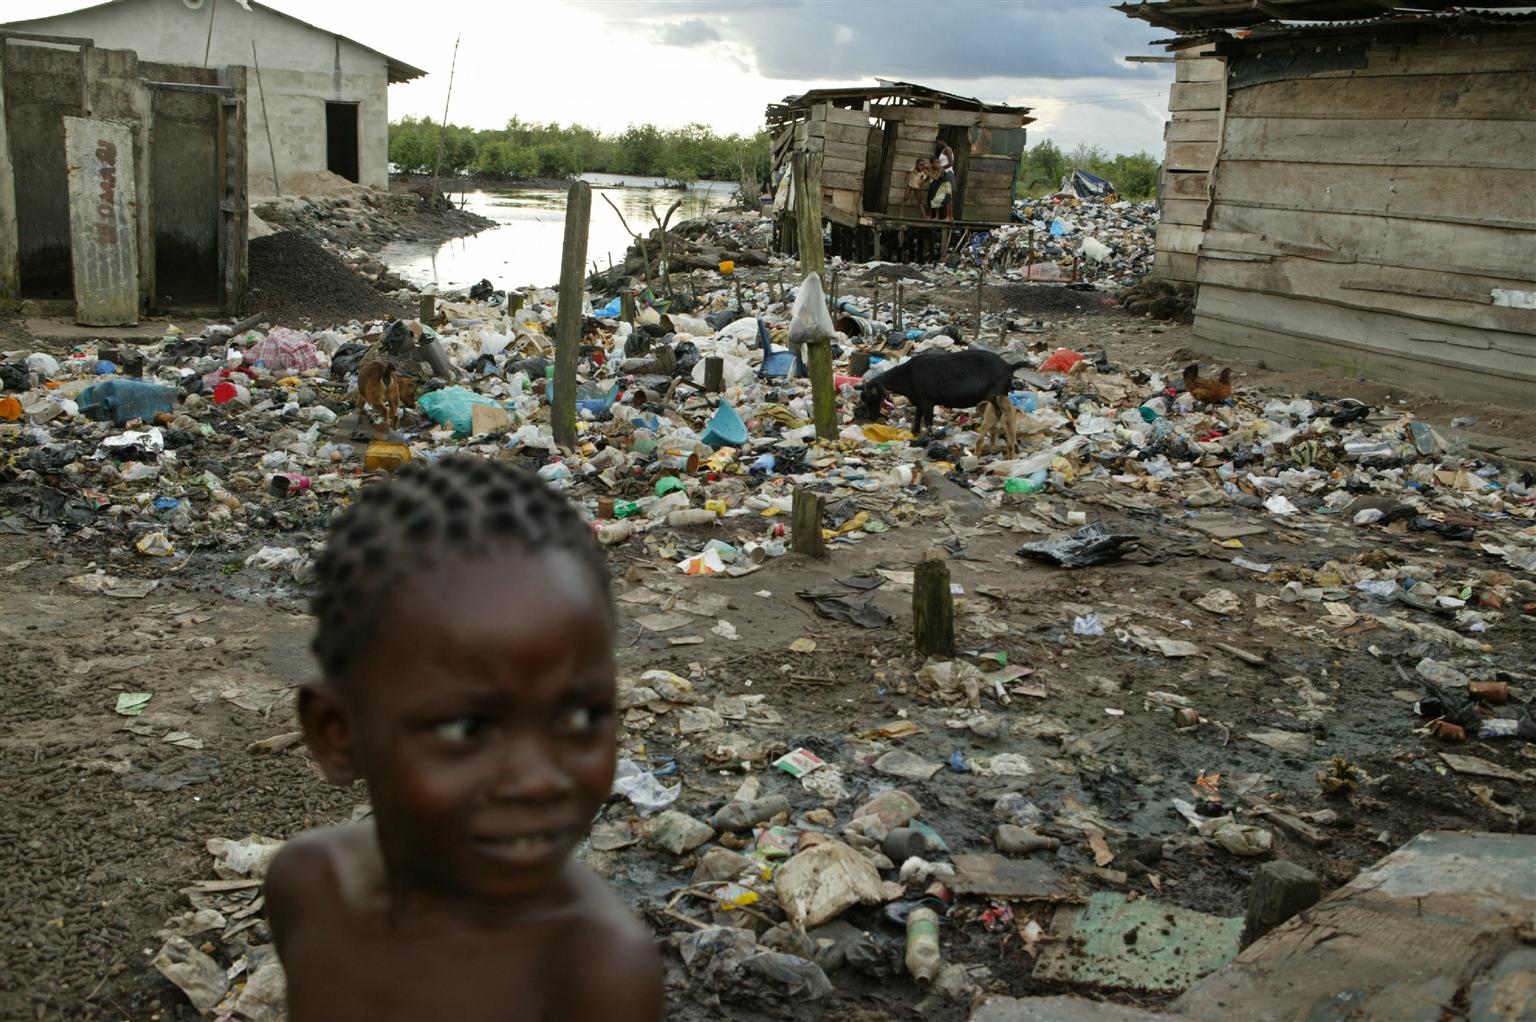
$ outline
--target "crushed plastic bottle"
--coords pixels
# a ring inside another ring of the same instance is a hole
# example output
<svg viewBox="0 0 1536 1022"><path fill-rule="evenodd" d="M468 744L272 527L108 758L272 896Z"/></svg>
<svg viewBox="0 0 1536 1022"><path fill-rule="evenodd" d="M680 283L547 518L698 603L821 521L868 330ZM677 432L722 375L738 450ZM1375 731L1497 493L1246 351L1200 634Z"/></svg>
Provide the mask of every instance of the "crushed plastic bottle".
<svg viewBox="0 0 1536 1022"><path fill-rule="evenodd" d="M1037 493L1044 490L1048 473L1043 469L1032 473L1026 477L1012 477L1007 479L1004 484L1004 491L1011 494L1030 493Z"/></svg>

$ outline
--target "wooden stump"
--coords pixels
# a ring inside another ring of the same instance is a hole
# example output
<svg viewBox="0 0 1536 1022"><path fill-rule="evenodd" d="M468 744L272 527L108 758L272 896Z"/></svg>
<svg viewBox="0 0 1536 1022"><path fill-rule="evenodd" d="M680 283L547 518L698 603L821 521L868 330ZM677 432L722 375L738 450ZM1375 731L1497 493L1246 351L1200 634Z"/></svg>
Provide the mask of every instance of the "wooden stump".
<svg viewBox="0 0 1536 1022"><path fill-rule="evenodd" d="M950 588L950 574L946 561L930 556L917 564L914 574L913 597L913 628L915 650L920 655L952 656L954 646L953 621L953 598Z"/></svg>
<svg viewBox="0 0 1536 1022"><path fill-rule="evenodd" d="M436 296L432 294L421 294L419 302L419 318L423 325L429 325L433 322L436 312Z"/></svg>
<svg viewBox="0 0 1536 1022"><path fill-rule="evenodd" d="M627 288L620 292L620 320L633 326L635 321L637 301L635 292Z"/></svg>
<svg viewBox="0 0 1536 1022"><path fill-rule="evenodd" d="M825 556L825 547L822 532L824 497L803 488L796 488L793 493L792 513L791 517L792 549L797 553L819 558Z"/></svg>
<svg viewBox="0 0 1536 1022"><path fill-rule="evenodd" d="M720 357L707 357L704 361L704 377L703 381L705 391L711 393L720 393L723 386L723 378L724 360Z"/></svg>
<svg viewBox="0 0 1536 1022"><path fill-rule="evenodd" d="M561 276L557 309L554 399L551 411L551 424L555 443L568 450L576 446L576 412L577 366L584 292L583 268L585 264L590 217L591 189L585 182L577 181L572 183L568 191Z"/></svg>
<svg viewBox="0 0 1536 1022"><path fill-rule="evenodd" d="M832 349L830 338L822 338L806 344L807 367L811 382L813 418L818 439L830 442L838 440L838 416L836 402L837 393L833 384Z"/></svg>
<svg viewBox="0 0 1536 1022"><path fill-rule="evenodd" d="M862 378L867 372L870 360L870 352L859 350L852 353L849 360L849 376Z"/></svg>
<svg viewBox="0 0 1536 1022"><path fill-rule="evenodd" d="M1315 874L1292 862L1278 860L1260 864L1247 892L1245 922L1241 943L1245 947L1288 919L1318 902L1321 897L1320 881Z"/></svg>

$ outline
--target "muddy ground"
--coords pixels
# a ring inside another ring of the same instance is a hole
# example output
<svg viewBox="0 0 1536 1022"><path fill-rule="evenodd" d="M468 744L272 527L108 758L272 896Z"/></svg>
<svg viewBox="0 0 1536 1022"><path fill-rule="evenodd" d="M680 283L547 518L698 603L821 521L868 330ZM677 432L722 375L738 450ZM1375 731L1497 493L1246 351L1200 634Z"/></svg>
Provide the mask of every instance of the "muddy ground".
<svg viewBox="0 0 1536 1022"><path fill-rule="evenodd" d="M1536 805L1530 748L1505 740L1448 747L1416 731L1414 665L1425 656L1509 678L1526 699L1535 694L1536 622L1510 601L1479 652L1450 647L1383 622L1442 620L1416 610L1333 594L1363 615L1341 628L1316 600L1285 598L1285 580L1318 586L1314 572L1330 561L1422 564L1441 580L1476 579L1501 563L1433 533L1362 533L1345 521L1231 510L1234 520L1262 529L1243 538L1243 557L1275 565L1272 575L1245 570L1178 514L1176 500L1087 482L1063 494L1010 496L1000 512L945 486L913 499L876 491L853 502L894 526L889 532L835 545L824 562L787 555L742 578L684 578L670 563L709 536L760 538L758 517L671 536L664 550L632 543L610 549L623 620L618 640L621 674L663 668L691 678L708 707L717 695L765 697L718 733L679 735L676 714L630 716L621 746L656 767L675 760L684 789L677 808L706 819L751 771L802 814L822 800L764 765L782 751L804 745L842 768L851 797L833 808L842 824L856 805L893 782L866 763L883 746L973 764L1005 751L1025 756L1034 772L1018 779L943 769L927 782L901 782L954 852L989 852L998 795L1023 792L1064 840L1054 864L1080 891L1119 890L1223 916L1238 915L1255 864L1193 841L1169 802L1193 796L1196 777L1217 772L1227 805L1250 799L1298 814L1333 810L1322 848L1275 827L1276 854L1314 869L1328 891L1425 828L1531 831ZM290 584L253 584L225 554L193 553L174 574L118 543L58 542L17 514L0 521L0 597L7 711L0 725L0 843L0 1018L193 1020L187 1000L149 965L163 921L188 909L181 888L210 876L209 837L277 836L353 818L366 794L327 786L301 748L260 755L250 744L294 730L291 689L313 675L303 594ZM796 593L882 568L907 570L933 544L946 546L959 597L957 646L1033 669L1008 707L982 703L1002 737L987 738L914 684L910 597L889 581L868 594L895 622L872 630L819 617ZM964 1019L964 1005L922 997L899 968L901 930L870 907L843 917L888 950L887 968L834 973L835 996L815 1004L747 988L717 995L694 986L675 955L668 955L672 1019ZM1039 341L1102 348L1126 364L1171 365L1186 357L1187 328L1133 319L1078 291L998 291L983 300L1045 322ZM975 917L987 902L964 898L943 931L945 957L987 968L980 985L1015 994L1045 993L1012 926L990 933ZM1068 572L1014 556L1036 524L1058 529L1075 510L1138 538L1139 550L1118 563ZM693 865L641 845L588 858L663 935L693 928L663 910ZM1239 366L1239 389L1249 395L1317 391L1381 402L1386 391L1367 383ZM1441 404L1391 392L1440 426L1469 413L1512 437L1533 438L1533 415ZM1115 629L1133 626L1195 642L1203 655L1172 660L1115 639ZM122 578L160 583L142 598L83 592L65 580L98 567ZM1526 774L1522 782L1453 774L1438 756L1444 750L1473 755ZM1107 824L1114 859L1095 873L1093 852L1064 821L1085 812ZM1361 787L1351 798L1325 798L1316 777L1334 755L1356 764ZM1198 710L1202 724L1180 731L1147 692L1176 693ZM668 608L689 614L692 622L662 634L641 629L634 618ZM1190 600L1219 586L1240 598L1230 618L1196 608ZM155 693L143 718L113 712L120 691ZM1107 624L1106 637L1074 636L1072 618L1092 610ZM905 720L921 730L901 739L868 736ZM1264 658L1256 667L1214 647L1221 641ZM708 921L705 904L684 898L675 911ZM937 300L960 313L972 299L957 291ZM1140 1004L1158 999L1131 989L1106 996ZM165 730L184 731L199 749L166 743ZM629 818L629 804L613 799L604 820ZM734 641L711 632L719 619L735 625ZM1246 736L1273 731L1284 752ZM789 650L802 637L817 644L808 654Z"/></svg>

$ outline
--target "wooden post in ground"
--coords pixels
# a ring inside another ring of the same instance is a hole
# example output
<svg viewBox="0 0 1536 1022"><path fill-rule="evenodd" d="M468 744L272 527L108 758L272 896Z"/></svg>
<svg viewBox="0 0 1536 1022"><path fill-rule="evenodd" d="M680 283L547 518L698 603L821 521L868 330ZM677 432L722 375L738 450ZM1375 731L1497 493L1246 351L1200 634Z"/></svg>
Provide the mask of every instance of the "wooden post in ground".
<svg viewBox="0 0 1536 1022"><path fill-rule="evenodd" d="M568 190L557 317L554 399L551 416L552 432L557 445L572 450L576 445L576 418L575 413L577 361L584 295L583 269L586 261L592 190L586 182L575 181Z"/></svg>
<svg viewBox="0 0 1536 1022"><path fill-rule="evenodd" d="M903 331L904 305L904 286L898 282L895 287L895 298L893 314L893 330L899 333Z"/></svg>
<svg viewBox="0 0 1536 1022"><path fill-rule="evenodd" d="M793 492L791 523L791 539L794 552L817 558L825 556L825 547L821 529L824 506L824 497L803 488L796 488Z"/></svg>
<svg viewBox="0 0 1536 1022"><path fill-rule="evenodd" d="M950 574L946 561L931 551L916 567L914 574L913 595L913 629L915 649L918 655L952 656L954 646L953 623L953 598L950 587Z"/></svg>
<svg viewBox="0 0 1536 1022"><path fill-rule="evenodd" d="M626 288L620 292L620 320L633 326L636 318L636 294L632 289Z"/></svg>
<svg viewBox="0 0 1536 1022"><path fill-rule="evenodd" d="M724 361L722 357L707 357L704 361L704 390L709 393L720 393L722 389Z"/></svg>
<svg viewBox="0 0 1536 1022"><path fill-rule="evenodd" d="M973 343L980 343L982 332L982 315L984 270L978 254L976 292L975 323Z"/></svg>
<svg viewBox="0 0 1536 1022"><path fill-rule="evenodd" d="M436 295L429 293L420 295L419 306L419 318L423 325L430 325L436 317Z"/></svg>
<svg viewBox="0 0 1536 1022"><path fill-rule="evenodd" d="M828 290L822 230L821 203L821 177L823 158L821 153L798 153L794 158L795 188L797 201L802 279L814 272L820 277L824 293ZM828 442L837 440L836 392L833 385L831 337L813 339L806 344L806 362L811 382L813 417L817 438Z"/></svg>

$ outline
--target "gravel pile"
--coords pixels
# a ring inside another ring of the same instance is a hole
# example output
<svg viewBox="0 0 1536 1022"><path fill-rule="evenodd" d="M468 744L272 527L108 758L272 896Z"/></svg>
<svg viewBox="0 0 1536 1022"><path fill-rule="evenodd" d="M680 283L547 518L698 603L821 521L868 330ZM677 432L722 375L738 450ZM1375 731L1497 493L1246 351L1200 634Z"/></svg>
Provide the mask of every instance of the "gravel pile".
<svg viewBox="0 0 1536 1022"><path fill-rule="evenodd" d="M378 292L318 243L287 230L252 240L249 246L249 283L244 311L248 314L262 311L269 322L324 328L359 320L400 315L411 311Z"/></svg>

